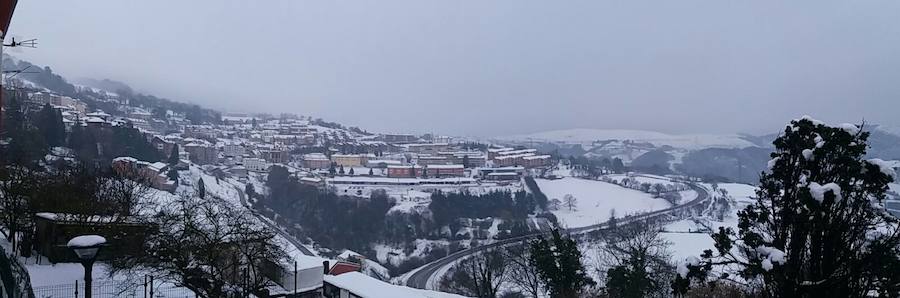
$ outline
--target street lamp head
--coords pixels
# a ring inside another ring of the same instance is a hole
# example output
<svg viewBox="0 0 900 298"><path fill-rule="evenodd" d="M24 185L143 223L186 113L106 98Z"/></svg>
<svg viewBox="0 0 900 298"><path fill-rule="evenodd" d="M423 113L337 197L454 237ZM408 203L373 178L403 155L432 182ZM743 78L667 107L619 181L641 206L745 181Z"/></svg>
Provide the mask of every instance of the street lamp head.
<svg viewBox="0 0 900 298"><path fill-rule="evenodd" d="M106 239L104 237L97 235L83 235L72 238L67 244L67 246L74 251L80 260L85 261L91 261L95 260L100 248L106 243Z"/></svg>
<svg viewBox="0 0 900 298"><path fill-rule="evenodd" d="M92 267L99 251L106 243L106 239L104 237L97 235L83 235L72 238L66 245L75 252L85 270L84 279L84 297L92 297Z"/></svg>

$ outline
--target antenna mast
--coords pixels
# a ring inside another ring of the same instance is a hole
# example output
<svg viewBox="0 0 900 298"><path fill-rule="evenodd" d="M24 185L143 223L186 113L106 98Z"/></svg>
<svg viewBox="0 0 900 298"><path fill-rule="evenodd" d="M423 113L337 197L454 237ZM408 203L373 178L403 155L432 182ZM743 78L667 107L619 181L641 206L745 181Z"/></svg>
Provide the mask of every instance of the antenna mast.
<svg viewBox="0 0 900 298"><path fill-rule="evenodd" d="M3 131L3 115L2 111L3 103L3 96L5 92L5 87L3 86L2 67L3 47L7 46L4 43L6 34L8 31L9 27L15 8L17 4L17 0L8 0L1 3L0 6L0 131Z"/></svg>

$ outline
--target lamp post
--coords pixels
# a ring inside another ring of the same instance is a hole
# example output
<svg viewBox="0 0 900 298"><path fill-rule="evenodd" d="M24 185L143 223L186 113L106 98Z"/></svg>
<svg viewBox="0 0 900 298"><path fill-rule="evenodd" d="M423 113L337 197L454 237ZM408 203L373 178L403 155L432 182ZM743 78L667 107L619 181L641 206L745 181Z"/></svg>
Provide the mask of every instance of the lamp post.
<svg viewBox="0 0 900 298"><path fill-rule="evenodd" d="M97 235L84 235L72 238L67 244L67 246L74 251L84 268L84 297L89 298L91 297L92 287L92 267L102 246L106 243L106 239L104 237Z"/></svg>

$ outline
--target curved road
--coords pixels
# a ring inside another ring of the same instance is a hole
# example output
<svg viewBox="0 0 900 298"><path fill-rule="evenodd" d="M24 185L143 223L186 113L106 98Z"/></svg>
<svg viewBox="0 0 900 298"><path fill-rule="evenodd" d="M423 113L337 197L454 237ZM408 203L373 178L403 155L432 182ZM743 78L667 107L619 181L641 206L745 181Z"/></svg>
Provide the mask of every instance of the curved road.
<svg viewBox="0 0 900 298"><path fill-rule="evenodd" d="M488 249L499 247L535 238L547 234L547 232L538 232L501 240L485 245L458 251L418 268L405 282L406 286L422 289L427 289L429 280L444 268L463 258ZM693 183L685 182L698 194L697 198L691 201L677 206L645 213L627 218L620 219L620 224L653 218L696 206L702 203L708 199L709 195L705 189ZM608 222L598 224L584 227L563 230L567 233L582 233L595 230L600 230L608 228Z"/></svg>

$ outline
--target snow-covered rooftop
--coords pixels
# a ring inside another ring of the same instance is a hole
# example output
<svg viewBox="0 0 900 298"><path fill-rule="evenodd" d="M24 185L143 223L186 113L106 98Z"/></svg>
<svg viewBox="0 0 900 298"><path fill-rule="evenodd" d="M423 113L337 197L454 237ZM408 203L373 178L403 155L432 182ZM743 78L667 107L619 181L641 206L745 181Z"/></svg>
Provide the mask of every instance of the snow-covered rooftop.
<svg viewBox="0 0 900 298"><path fill-rule="evenodd" d="M454 294L425 290L390 284L357 272L350 272L338 275L326 275L324 278L325 282L348 291L359 297L366 298L384 297L399 298L460 298L464 297Z"/></svg>
<svg viewBox="0 0 900 298"><path fill-rule="evenodd" d="M427 167L425 168L432 169L463 169L464 167L463 165L455 164L447 164L445 165L427 165Z"/></svg>

